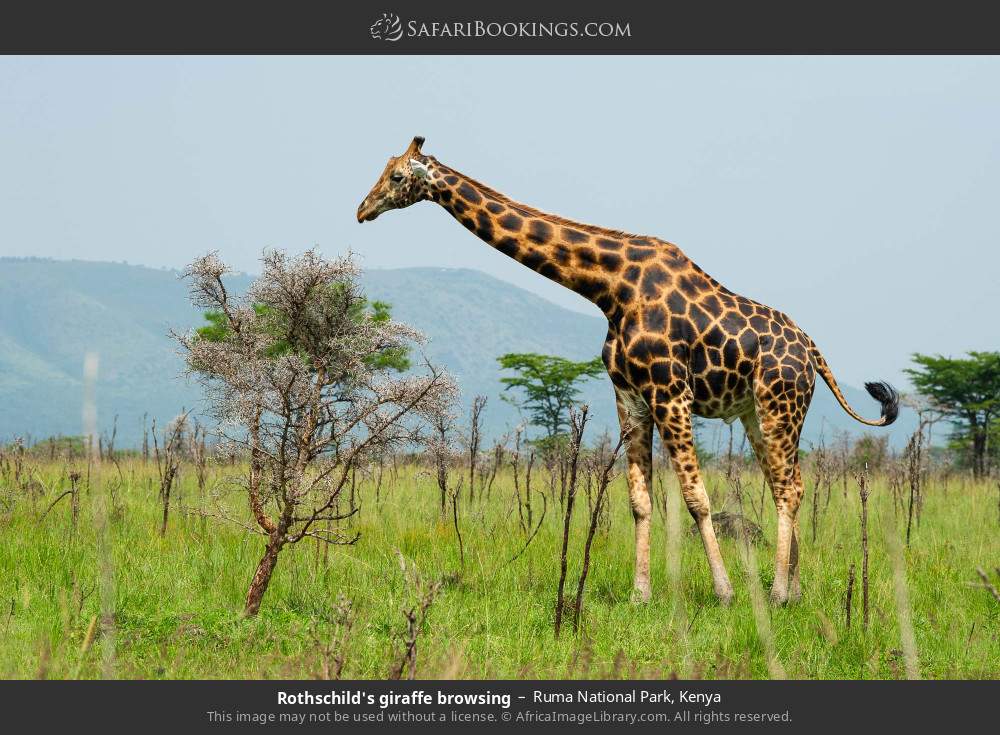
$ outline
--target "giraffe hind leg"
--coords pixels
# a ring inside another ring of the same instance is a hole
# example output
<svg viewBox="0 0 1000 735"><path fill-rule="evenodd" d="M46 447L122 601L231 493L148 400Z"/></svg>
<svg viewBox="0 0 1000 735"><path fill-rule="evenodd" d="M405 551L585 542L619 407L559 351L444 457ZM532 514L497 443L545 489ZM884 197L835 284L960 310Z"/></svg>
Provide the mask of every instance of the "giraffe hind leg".
<svg viewBox="0 0 1000 735"><path fill-rule="evenodd" d="M778 516L778 523L775 547L775 571L771 594L772 603L781 604L798 601L801 596L801 584L799 574L799 552L800 540L798 512L803 492L803 487L798 458L798 444L799 426L791 426L779 417L765 416L763 423L758 420L756 413L741 417L747 435L766 480L771 488Z"/></svg>
<svg viewBox="0 0 1000 735"><path fill-rule="evenodd" d="M628 465L627 480L631 507L635 524L635 558L633 599L637 602L645 603L651 598L650 569L650 526L652 511L650 492L652 477L652 419L647 405L641 397L616 388L616 400L621 428L627 435L627 461Z"/></svg>
<svg viewBox="0 0 1000 735"><path fill-rule="evenodd" d="M798 512L794 515L789 561L789 581L788 602L798 602L801 598L801 590L799 556L801 535L800 534ZM800 489L800 493L805 489L801 477L801 469L796 460L796 485Z"/></svg>

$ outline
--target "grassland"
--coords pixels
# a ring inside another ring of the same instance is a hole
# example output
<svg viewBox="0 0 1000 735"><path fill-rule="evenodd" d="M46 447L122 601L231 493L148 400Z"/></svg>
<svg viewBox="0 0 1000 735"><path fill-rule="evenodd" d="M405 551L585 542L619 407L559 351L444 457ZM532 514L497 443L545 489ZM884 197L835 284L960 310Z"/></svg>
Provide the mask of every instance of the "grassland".
<svg viewBox="0 0 1000 735"><path fill-rule="evenodd" d="M668 551L663 496L676 498L677 484L667 472L658 472L653 535L653 600L642 606L630 602L634 531L623 479L617 477L609 492L608 516L595 538L580 630L552 634L562 525L558 498L551 499L540 531L517 561L506 563L525 546L509 469L500 471L488 500L462 501L460 516L465 562L463 569L452 517L441 515L433 472L408 464L385 476L377 503L371 479L357 486L358 512L343 529L361 534L355 545L322 549L310 540L284 550L258 618L241 617L246 588L262 550L262 540L237 526L187 512L201 505L193 468L183 465L167 532L159 536L162 513L155 465L134 458L88 466L84 461L36 461L15 484L8 466L0 478L0 677L253 678L324 676L341 656L344 678L385 678L398 660L407 623L402 611L416 605L420 592L401 568L400 557L426 581L445 580L418 632L416 675L425 678L523 678L652 677L767 678L770 671L750 598L742 540L723 539L723 550L737 593L731 608L716 605L700 540L689 533L686 512L673 547L680 550L681 579L676 587L667 579ZM790 678L900 678L905 675L888 537L902 538L905 519L884 477L874 477L869 505L871 624L862 627L859 499L856 484L835 484L828 503L822 496L813 541L811 482L801 517L803 599L795 605L767 610L777 660ZM1000 606L979 582L977 567L992 571L1000 562L996 484L954 478L929 482L919 522L903 554L920 674L927 678L997 678L1000 674ZM245 500L228 480L240 466L212 466L208 485L234 516L245 517ZM588 521L588 504L581 491L571 533L568 586L575 593ZM732 489L718 471L708 473L714 508L735 510ZM74 531L70 496L47 508L69 484L68 472L80 472L79 517ZM844 598L849 566L857 565L852 626L845 625ZM770 586L772 551L766 543L756 549L763 588ZM353 626L347 631L333 610L343 598L352 601ZM773 506L768 499L761 517L766 539L773 539ZM759 497L761 479L748 470L743 478L748 497ZM100 625L102 605L113 612L113 626Z"/></svg>

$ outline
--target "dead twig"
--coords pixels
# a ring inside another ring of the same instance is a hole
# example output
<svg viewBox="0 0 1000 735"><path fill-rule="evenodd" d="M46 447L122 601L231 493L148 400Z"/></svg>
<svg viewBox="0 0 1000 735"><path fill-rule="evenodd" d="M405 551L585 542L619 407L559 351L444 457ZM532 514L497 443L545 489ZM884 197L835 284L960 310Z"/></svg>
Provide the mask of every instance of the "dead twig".
<svg viewBox="0 0 1000 735"><path fill-rule="evenodd" d="M977 567L976 571L982 580L982 586L989 591L994 599L998 602L1000 602L1000 593L990 580L990 578L982 567Z"/></svg>
<svg viewBox="0 0 1000 735"><path fill-rule="evenodd" d="M868 508L867 503L870 493L866 464L864 471L858 474L857 479L859 486L859 495L861 502L861 533L862 555L862 588L863 610L863 629L867 632L869 625L869 578L868 574L869 562L868 533Z"/></svg>
<svg viewBox="0 0 1000 735"><path fill-rule="evenodd" d="M852 605L853 591L855 579L855 564L852 562L849 569L844 605L845 611L845 627L849 630L851 626L852 618Z"/></svg>
<svg viewBox="0 0 1000 735"><path fill-rule="evenodd" d="M430 608L443 586L445 580L438 580L427 586L415 569L409 571L402 553L396 550L405 580L418 591L418 603L403 609L403 613L406 620L406 631L403 648L398 660L391 670L389 679L400 680L405 676L412 681L416 676L417 646L420 633Z"/></svg>
<svg viewBox="0 0 1000 735"><path fill-rule="evenodd" d="M585 404L579 411L572 409L570 414L571 434L569 450L569 473L568 484L565 494L564 523L560 562L560 575L557 592L554 627L555 637L558 638L561 631L565 600L564 595L568 561L567 559L571 521L576 491L576 483L579 458L584 430L588 419L589 409Z"/></svg>
<svg viewBox="0 0 1000 735"><path fill-rule="evenodd" d="M601 512L608 488L613 478L613 470L626 440L626 434L622 431L617 445L608 460L601 469L598 484L598 490L591 514L590 524L585 544L583 564L578 584L574 609L573 624L574 631L578 631L586 580L589 572L591 549L599 521Z"/></svg>

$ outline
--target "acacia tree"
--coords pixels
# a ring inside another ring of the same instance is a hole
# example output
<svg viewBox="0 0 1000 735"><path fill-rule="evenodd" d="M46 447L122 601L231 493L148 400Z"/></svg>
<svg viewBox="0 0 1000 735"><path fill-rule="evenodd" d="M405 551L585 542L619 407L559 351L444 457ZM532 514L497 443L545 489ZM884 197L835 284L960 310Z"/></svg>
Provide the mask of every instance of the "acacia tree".
<svg viewBox="0 0 1000 735"><path fill-rule="evenodd" d="M177 334L189 370L204 388L223 443L242 448L250 458L247 472L239 480L247 495L252 524L222 515L265 537L265 548L246 594L245 615L256 615L282 549L307 537L331 544L354 543L329 525L354 513L338 514L336 502L355 470L383 452L422 440L422 426L456 399L456 389L450 377L427 363L424 374L399 375L386 355L405 355L409 345L423 341L420 333L392 319L365 311L357 280L359 272L350 256L330 261L311 250L296 259L275 251L264 253L262 274L240 298L228 292L224 279L229 270L214 253L198 259L185 270L193 304L214 313L214 332Z"/></svg>
<svg viewBox="0 0 1000 735"><path fill-rule="evenodd" d="M375 323L387 322L391 320L391 304L380 300L370 301L362 295L356 293L356 298L349 300L348 316L356 320L370 320ZM409 345L393 345L384 348L366 358L375 367L390 368L398 372L405 372L413 366L409 358ZM274 344L268 348L267 354L273 358L286 353L292 349L292 345L281 337L282 321L271 305L259 303L254 303L253 308L261 318L261 322L276 330ZM204 314L205 324L197 330L197 335L202 338L214 341L222 341L231 331L226 314L216 310L209 310ZM335 292L343 290L345 286L341 282L326 286Z"/></svg>
<svg viewBox="0 0 1000 735"><path fill-rule="evenodd" d="M967 358L957 359L918 354L914 354L913 361L919 367L906 370L917 392L933 401L935 408L949 416L956 429L956 439L969 450L972 469L976 477L986 476L989 439L1000 412L1000 352L981 352L971 351Z"/></svg>
<svg viewBox="0 0 1000 735"><path fill-rule="evenodd" d="M524 393L520 405L528 411L532 423L542 428L549 440L566 433L569 426L569 410L575 403L579 395L581 380L600 376L606 369L600 356L589 361L575 362L562 357L530 353L508 353L497 358L501 368L515 371L517 375L500 378L506 390L517 389Z"/></svg>

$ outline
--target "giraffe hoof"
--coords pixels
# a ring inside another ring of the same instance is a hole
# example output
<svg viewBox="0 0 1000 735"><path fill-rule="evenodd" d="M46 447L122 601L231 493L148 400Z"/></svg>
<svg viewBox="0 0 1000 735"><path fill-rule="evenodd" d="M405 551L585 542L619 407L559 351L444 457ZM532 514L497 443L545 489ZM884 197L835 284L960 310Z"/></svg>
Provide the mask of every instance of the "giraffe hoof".
<svg viewBox="0 0 1000 735"><path fill-rule="evenodd" d="M651 591L648 586L644 587L636 586L633 590L631 600L633 604L645 604L649 602L651 597Z"/></svg>
<svg viewBox="0 0 1000 735"><path fill-rule="evenodd" d="M788 598L788 603L798 603L801 599L802 596L801 589L794 589L789 591Z"/></svg>
<svg viewBox="0 0 1000 735"><path fill-rule="evenodd" d="M723 607L728 607L731 605L734 595L734 593L731 587L723 590L716 590L716 594L720 604Z"/></svg>
<svg viewBox="0 0 1000 735"><path fill-rule="evenodd" d="M782 606L788 603L789 597L787 590L780 590L776 588L772 588L770 595L770 600L773 605L778 606Z"/></svg>

